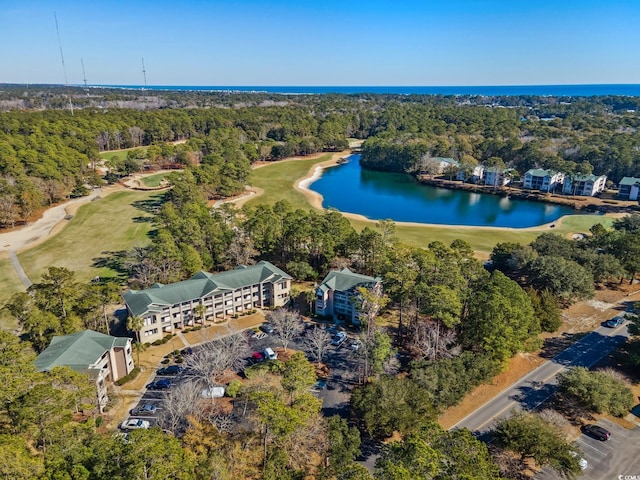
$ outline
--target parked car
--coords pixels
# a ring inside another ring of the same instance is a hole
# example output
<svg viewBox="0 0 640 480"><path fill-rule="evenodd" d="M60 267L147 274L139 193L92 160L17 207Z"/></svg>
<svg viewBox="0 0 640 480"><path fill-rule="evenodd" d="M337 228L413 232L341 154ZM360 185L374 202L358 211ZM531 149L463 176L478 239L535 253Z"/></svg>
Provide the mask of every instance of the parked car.
<svg viewBox="0 0 640 480"><path fill-rule="evenodd" d="M584 433L594 438L602 441L606 441L610 438L611 434L608 430L598 425L592 424L584 426L583 431Z"/></svg>
<svg viewBox="0 0 640 480"><path fill-rule="evenodd" d="M171 384L169 380L165 379L160 379L162 380L158 380L151 383L146 386L147 389L156 390L161 390L170 388Z"/></svg>
<svg viewBox="0 0 640 480"><path fill-rule="evenodd" d="M263 353L256 351L257 352L253 352L251 359L253 363L256 363L263 362L265 358L263 354Z"/></svg>
<svg viewBox="0 0 640 480"><path fill-rule="evenodd" d="M151 416L155 414L157 409L156 405L144 404L136 407L130 411L130 414L134 416Z"/></svg>
<svg viewBox="0 0 640 480"><path fill-rule="evenodd" d="M343 344L346 340L347 336L345 332L338 332L334 337L331 343L331 344L335 346L339 346Z"/></svg>
<svg viewBox="0 0 640 480"><path fill-rule="evenodd" d="M150 426L150 422L146 420L130 418L121 423L120 428L123 430L144 429L148 429Z"/></svg>
<svg viewBox="0 0 640 480"><path fill-rule="evenodd" d="M611 328L615 328L620 326L625 320L626 319L622 316L617 316L605 322L605 326Z"/></svg>
<svg viewBox="0 0 640 480"><path fill-rule="evenodd" d="M338 325L334 324L327 329L330 334L337 334L340 330L339 331L340 327Z"/></svg>
<svg viewBox="0 0 640 480"><path fill-rule="evenodd" d="M259 329L263 331L264 333L271 334L274 332L274 328L271 324L267 323L262 323L264 324L260 325Z"/></svg>
<svg viewBox="0 0 640 480"><path fill-rule="evenodd" d="M224 396L225 392L225 388L220 386L215 386L217 387L210 387L203 389L201 393L201 397L210 399L213 398L221 398Z"/></svg>
<svg viewBox="0 0 640 480"><path fill-rule="evenodd" d="M359 350L362 345L362 343L360 340L356 340L352 342L349 348L354 352Z"/></svg>
<svg viewBox="0 0 640 480"><path fill-rule="evenodd" d="M277 355L270 347L266 347L264 350L263 355L266 361L267 360L275 360L277 359Z"/></svg>
<svg viewBox="0 0 640 480"><path fill-rule="evenodd" d="M181 366L176 365L172 365L162 368L160 368L157 372L158 375L176 375L180 373L183 369Z"/></svg>
<svg viewBox="0 0 640 480"><path fill-rule="evenodd" d="M581 470L585 470L588 466L588 461L580 456L577 452L571 452L571 455L578 459L579 467L580 465Z"/></svg>
<svg viewBox="0 0 640 480"><path fill-rule="evenodd" d="M327 388L327 384L325 380L318 380L311 389L312 392L316 393Z"/></svg>

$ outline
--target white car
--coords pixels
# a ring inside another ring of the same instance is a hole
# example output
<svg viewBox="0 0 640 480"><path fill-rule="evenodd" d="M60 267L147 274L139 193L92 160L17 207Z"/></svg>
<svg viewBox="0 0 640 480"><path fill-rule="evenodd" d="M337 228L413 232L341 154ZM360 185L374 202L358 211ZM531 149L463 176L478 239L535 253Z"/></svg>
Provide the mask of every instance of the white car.
<svg viewBox="0 0 640 480"><path fill-rule="evenodd" d="M123 421L120 427L123 430L146 429L150 428L150 422L146 420L138 419L134 418L130 418L124 421Z"/></svg>
<svg viewBox="0 0 640 480"><path fill-rule="evenodd" d="M334 337L331 343L331 344L335 346L339 346L346 341L347 337L347 336L345 332L338 332Z"/></svg>
<svg viewBox="0 0 640 480"><path fill-rule="evenodd" d="M273 350L272 348L268 347L267 346L264 350L263 354L265 359L268 360L275 360L277 359L277 355Z"/></svg>
<svg viewBox="0 0 640 480"><path fill-rule="evenodd" d="M580 456L577 452L571 452L571 455L578 459L579 467L580 465L581 470L585 470L588 466L588 461Z"/></svg>
<svg viewBox="0 0 640 480"><path fill-rule="evenodd" d="M350 349L355 352L359 350L362 345L362 343L360 340L356 340L350 344Z"/></svg>
<svg viewBox="0 0 640 480"><path fill-rule="evenodd" d="M225 388L220 386L216 387L212 387L203 389L201 393L201 397L206 398L220 398L224 397L225 392Z"/></svg>

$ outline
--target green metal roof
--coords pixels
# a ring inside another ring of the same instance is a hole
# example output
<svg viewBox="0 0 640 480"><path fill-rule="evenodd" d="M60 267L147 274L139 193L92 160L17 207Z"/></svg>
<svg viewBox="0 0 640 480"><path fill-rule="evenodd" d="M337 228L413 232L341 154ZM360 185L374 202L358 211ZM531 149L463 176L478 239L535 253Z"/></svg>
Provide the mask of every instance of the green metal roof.
<svg viewBox="0 0 640 480"><path fill-rule="evenodd" d="M627 185L631 186L640 183L640 178L632 177L625 177L620 180L619 185Z"/></svg>
<svg viewBox="0 0 640 480"><path fill-rule="evenodd" d="M556 174L558 172L555 172L549 169L530 169L524 174L526 175L528 174L532 176L539 177L552 176Z"/></svg>
<svg viewBox="0 0 640 480"><path fill-rule="evenodd" d="M376 283L381 281L381 278L377 277L372 277L355 273L346 268L339 271L333 271L329 272L321 284L319 288L328 288L339 291L346 291L359 285L370 283Z"/></svg>
<svg viewBox="0 0 640 480"><path fill-rule="evenodd" d="M582 175L578 175L571 177L567 177L572 181L590 181L595 182L602 177L606 178L606 176L602 175L602 176L598 176L591 174L586 174Z"/></svg>
<svg viewBox="0 0 640 480"><path fill-rule="evenodd" d="M88 367L96 362L106 352L115 347L124 347L130 339L123 337L115 337L90 330L79 332L64 336L54 336L50 344L35 360L35 365L38 371L48 371L58 366L68 366L77 371L87 371Z"/></svg>
<svg viewBox="0 0 640 480"><path fill-rule="evenodd" d="M160 312L166 307L193 300L199 299L208 295L222 293L266 281L277 282L284 279L290 280L293 278L269 262L262 261L252 266L241 266L233 270L214 274L202 271L197 273L188 280L166 285L155 284L152 288L140 291L130 290L123 294L123 298L129 309L135 315L144 315L149 312Z"/></svg>

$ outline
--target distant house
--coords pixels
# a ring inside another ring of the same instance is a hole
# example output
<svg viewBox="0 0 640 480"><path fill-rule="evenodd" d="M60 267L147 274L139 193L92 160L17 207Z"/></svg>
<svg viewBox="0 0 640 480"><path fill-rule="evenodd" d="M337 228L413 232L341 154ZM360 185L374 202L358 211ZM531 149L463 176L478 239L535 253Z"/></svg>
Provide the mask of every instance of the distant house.
<svg viewBox="0 0 640 480"><path fill-rule="evenodd" d="M58 366L67 366L78 372L86 373L95 382L97 395L97 403L101 411L106 405L108 400L107 391L107 383L116 381L130 373L134 367L130 338L122 337L115 337L90 330L84 331L64 336L54 336L50 344L35 360L35 365L38 371L49 371Z"/></svg>
<svg viewBox="0 0 640 480"><path fill-rule="evenodd" d="M202 271L187 280L167 285L155 284L151 288L139 291L131 290L124 293L123 297L130 315L142 317L144 325L140 331L140 339L144 342L152 342L161 338L167 333L209 320L224 319L237 313L256 308L284 306L289 300L292 277L269 262L262 261L255 265L239 267L229 271L213 274Z"/></svg>
<svg viewBox="0 0 640 480"><path fill-rule="evenodd" d="M446 172L450 168L454 168L459 169L460 166L458 161L452 158L444 157L430 157L420 160L419 173L429 175L441 175Z"/></svg>
<svg viewBox="0 0 640 480"><path fill-rule="evenodd" d="M563 194L586 196L593 196L605 190L607 177L604 175L600 176L592 175L580 175L576 176L566 175L564 179L563 188Z"/></svg>
<svg viewBox="0 0 640 480"><path fill-rule="evenodd" d="M497 186L504 186L510 183L511 181L510 169L501 169L494 167L489 167L484 170L483 181L484 185Z"/></svg>
<svg viewBox="0 0 640 480"><path fill-rule="evenodd" d="M632 177L625 177L620 180L619 185L619 189L618 196L624 199L633 200L638 200L640 193L640 178Z"/></svg>
<svg viewBox="0 0 640 480"><path fill-rule="evenodd" d="M355 273L346 268L339 271L330 271L322 282L316 289L316 295L315 314L323 316L331 316L337 320L343 320L356 325L360 324L360 312L358 308L359 300L359 293L356 287L363 287L370 289L381 291L382 285L382 280L378 277L372 277Z"/></svg>
<svg viewBox="0 0 640 480"><path fill-rule="evenodd" d="M555 190L563 184L565 175L564 173L558 172L548 169L531 169L526 172L524 178L523 187L526 189L538 190L540 191L551 192Z"/></svg>
<svg viewBox="0 0 640 480"><path fill-rule="evenodd" d="M459 170L456 179L462 181L467 181L475 183L478 183L483 177L485 169L484 166L479 164L479 165L474 166L472 172L466 172L462 169Z"/></svg>

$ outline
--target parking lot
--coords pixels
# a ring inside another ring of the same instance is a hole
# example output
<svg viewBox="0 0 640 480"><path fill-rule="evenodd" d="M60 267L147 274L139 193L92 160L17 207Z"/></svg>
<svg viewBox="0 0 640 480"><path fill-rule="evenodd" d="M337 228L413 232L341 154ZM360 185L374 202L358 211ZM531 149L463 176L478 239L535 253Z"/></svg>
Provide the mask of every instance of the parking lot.
<svg viewBox="0 0 640 480"><path fill-rule="evenodd" d="M361 365L359 353L354 351L350 347L356 338L355 334L347 332L347 338L339 345L329 345L323 361L330 367L330 374L326 381L326 387L313 393L323 400L323 410L326 415L339 414L346 417L348 415L350 391L357 382L359 369ZM150 383L165 379L171 381L171 388L164 390L145 389L141 398L135 406L152 405L156 407L156 411L152 414L131 416L126 418L138 418L149 421L151 427L158 425L158 417L162 415L163 407L162 402L167 393L181 383L186 381L190 381L184 373L174 375L163 375L157 374L148 381ZM265 348L277 349L283 347L277 337L268 334L262 335L257 338L250 336L251 329L246 332L251 352L263 352ZM288 343L287 349L300 350L308 353L304 343L305 330L299 336ZM249 365L252 360L250 355L247 359L245 366ZM192 349L197 352L197 346ZM158 364L158 369L164 366Z"/></svg>
<svg viewBox="0 0 640 480"><path fill-rule="evenodd" d="M627 429L607 420L602 420L597 423L611 432L611 438L606 441L600 441L584 434L579 435L576 444L582 452L582 457L589 463L580 478L591 480L616 480L627 476L640 478L640 458L638 454L640 447L640 428ZM538 480L554 480L562 478L551 469L546 467L534 478Z"/></svg>

